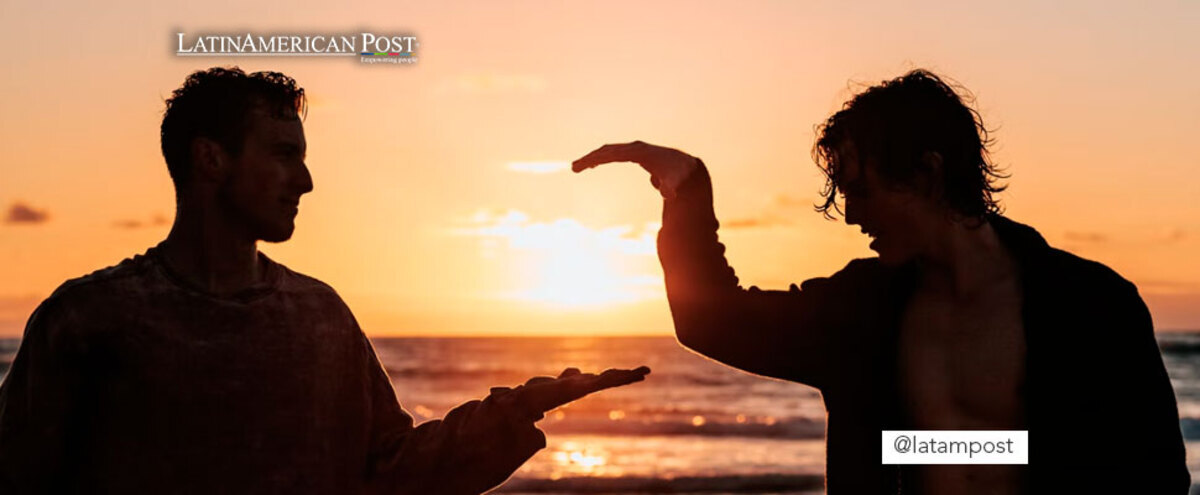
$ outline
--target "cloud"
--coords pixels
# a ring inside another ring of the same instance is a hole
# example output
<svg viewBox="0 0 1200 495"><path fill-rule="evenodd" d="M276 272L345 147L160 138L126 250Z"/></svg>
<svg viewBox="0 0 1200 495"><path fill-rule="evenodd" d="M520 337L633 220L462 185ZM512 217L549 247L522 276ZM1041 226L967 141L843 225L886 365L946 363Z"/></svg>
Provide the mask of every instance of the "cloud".
<svg viewBox="0 0 1200 495"><path fill-rule="evenodd" d="M813 200L801 198L785 194L776 194L771 201L771 207L778 209L797 209L802 208L810 210L814 207Z"/></svg>
<svg viewBox="0 0 1200 495"><path fill-rule="evenodd" d="M1170 244L1181 242L1189 238L1189 233L1182 229L1173 229L1165 234L1164 242Z"/></svg>
<svg viewBox="0 0 1200 495"><path fill-rule="evenodd" d="M811 201L783 194L778 194L771 198L768 204L762 213L756 216L731 219L720 222L722 228L731 229L742 229L765 228L793 225L796 216L805 212L811 212L813 205Z"/></svg>
<svg viewBox="0 0 1200 495"><path fill-rule="evenodd" d="M587 249L598 248L617 253L632 255L656 255L656 236L659 225L653 222L646 223L641 229L636 229L631 225L619 225L596 229L584 225L576 219L562 218L546 222L533 222L527 214L518 210L508 210L500 214L485 210L479 210L470 219L474 227L454 230L460 234L505 240L511 248L526 250L554 250L562 248Z"/></svg>
<svg viewBox="0 0 1200 495"><path fill-rule="evenodd" d="M1142 230L1134 232L1126 231L1111 235L1102 232L1086 231L1063 231L1063 241L1096 244L1103 244L1109 246L1140 247L1154 246L1158 247L1183 243L1192 241L1193 237L1187 229L1174 227L1158 229L1150 231Z"/></svg>
<svg viewBox="0 0 1200 495"><path fill-rule="evenodd" d="M11 224L36 224L43 223L49 220L49 213L45 210L39 210L20 201L13 203L10 207L6 219L6 223Z"/></svg>
<svg viewBox="0 0 1200 495"><path fill-rule="evenodd" d="M460 75L444 86L462 93L477 94L527 93L537 93L545 90L547 86L545 79L539 76L527 74L476 73Z"/></svg>
<svg viewBox="0 0 1200 495"><path fill-rule="evenodd" d="M510 171L521 173L538 174L546 174L559 172L569 170L571 166L569 162L563 161L520 161L518 162L510 162L506 164L506 168Z"/></svg>
<svg viewBox="0 0 1200 495"><path fill-rule="evenodd" d="M720 222L721 227L727 229L741 229L762 228L778 226L790 225L792 222L780 217L773 215L768 215L761 217L757 217L737 218Z"/></svg>
<svg viewBox="0 0 1200 495"><path fill-rule="evenodd" d="M134 219L122 219L114 221L112 225L113 227L123 229L139 229L145 227L160 226L168 224L166 217L161 214L154 214L148 222Z"/></svg>
<svg viewBox="0 0 1200 495"><path fill-rule="evenodd" d="M1144 279L1135 281L1137 286L1141 292L1152 294L1200 294L1200 283L1174 280L1152 279Z"/></svg>
<svg viewBox="0 0 1200 495"><path fill-rule="evenodd" d="M1069 241L1096 243L1105 243L1109 241L1109 237L1101 233L1093 232L1078 232L1068 231L1064 233L1065 239Z"/></svg>

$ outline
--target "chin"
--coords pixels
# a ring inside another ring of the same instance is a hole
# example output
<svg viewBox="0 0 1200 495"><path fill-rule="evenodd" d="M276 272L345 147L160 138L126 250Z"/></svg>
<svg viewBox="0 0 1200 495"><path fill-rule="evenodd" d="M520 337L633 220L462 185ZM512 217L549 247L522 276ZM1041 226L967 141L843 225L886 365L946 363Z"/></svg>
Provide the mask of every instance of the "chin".
<svg viewBox="0 0 1200 495"><path fill-rule="evenodd" d="M284 226L281 225L270 228L261 229L257 237L262 241L272 243L278 243L286 241L290 239L294 232L294 224L289 223L288 225Z"/></svg>
<svg viewBox="0 0 1200 495"><path fill-rule="evenodd" d="M279 243L284 242L288 240L292 237L292 232L288 231L290 232L285 233L281 233L276 235L265 235L260 237L260 240L270 243Z"/></svg>

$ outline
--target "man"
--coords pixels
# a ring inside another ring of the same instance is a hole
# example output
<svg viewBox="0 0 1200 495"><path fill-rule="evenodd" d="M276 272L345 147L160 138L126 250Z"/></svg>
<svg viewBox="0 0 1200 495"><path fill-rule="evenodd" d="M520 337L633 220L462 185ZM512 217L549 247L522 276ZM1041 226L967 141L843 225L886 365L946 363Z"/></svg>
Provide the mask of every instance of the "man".
<svg viewBox="0 0 1200 495"><path fill-rule="evenodd" d="M610 370L599 376L568 369L559 378L538 377L515 389L495 388L487 398L459 406L442 419L417 426L398 404L390 382L349 309L331 287L273 262L257 250L257 241L282 242L291 237L300 197L314 188L304 161L306 145L301 119L305 98L293 79L278 73L215 68L192 74L168 101L161 128L162 148L177 194L177 216L167 239L144 254L62 285L31 316L19 351L0 391L0 493L150 493L477 494L497 485L546 443L535 423L545 411L598 390L641 380L648 370Z"/></svg>
<svg viewBox="0 0 1200 495"><path fill-rule="evenodd" d="M1189 482L1174 395L1154 339L1150 316L1133 285L1102 265L1050 247L1034 229L1000 216L992 194L1002 190L986 153L987 136L981 121L952 88L932 73L917 70L858 94L820 128L814 154L827 179L823 212L842 211L837 196L844 195L844 219L870 236L878 258L854 260L834 276L809 280L786 291L742 290L717 238L710 179L702 162L682 152L639 142L605 146L574 162L576 172L608 162L636 162L646 169L665 199L658 247L677 336L682 344L708 357L750 372L804 383L821 390L827 409L827 491L832 495L855 493L985 494L1040 493L1186 493ZM881 430L1028 430L1029 465L881 465Z"/></svg>

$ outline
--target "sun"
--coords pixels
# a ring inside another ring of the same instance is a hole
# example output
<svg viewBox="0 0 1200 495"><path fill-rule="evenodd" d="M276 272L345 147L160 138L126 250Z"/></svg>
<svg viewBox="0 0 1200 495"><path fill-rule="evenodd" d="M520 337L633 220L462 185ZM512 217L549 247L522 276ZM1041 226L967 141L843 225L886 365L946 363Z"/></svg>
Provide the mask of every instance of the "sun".
<svg viewBox="0 0 1200 495"><path fill-rule="evenodd" d="M647 276L629 275L620 264L621 260L609 253L587 250L557 252L541 259L532 260L523 280L516 282L524 288L512 294L516 299L565 308L585 308L637 302L652 298L661 293L661 283Z"/></svg>
<svg viewBox="0 0 1200 495"><path fill-rule="evenodd" d="M484 244L492 247L488 257L494 262L503 262L512 268L510 289L502 294L504 298L560 308L591 308L638 302L662 297L664 292L660 272L656 273L655 234L659 225L651 223L635 229L631 224L593 229L573 218L561 218L547 222L535 222L522 212L511 210L499 215L481 212L474 215L474 222L483 226L465 231L470 235L484 238Z"/></svg>

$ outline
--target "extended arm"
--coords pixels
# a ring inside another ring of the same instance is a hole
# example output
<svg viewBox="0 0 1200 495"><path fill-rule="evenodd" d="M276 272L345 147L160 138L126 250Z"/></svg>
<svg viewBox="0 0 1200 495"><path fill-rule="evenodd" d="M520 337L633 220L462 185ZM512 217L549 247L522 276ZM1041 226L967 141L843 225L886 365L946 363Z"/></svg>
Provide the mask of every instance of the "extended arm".
<svg viewBox="0 0 1200 495"><path fill-rule="evenodd" d="M658 252L664 270L667 292L678 338L682 344L716 360L750 372L802 382L819 387L826 382L830 369L844 357L834 330L851 312L851 277L844 273L829 279L812 279L789 291L761 291L756 288L742 289L734 272L724 259L724 248L717 239L718 223L713 212L711 180L702 162L680 151L639 142L603 146L575 162L574 171L579 171L609 162L635 162L650 172L653 183L664 196L663 225L659 235Z"/></svg>
<svg viewBox="0 0 1200 495"><path fill-rule="evenodd" d="M819 387L827 382L830 369L840 357L834 333L839 314L849 300L837 290L841 284L835 279L811 279L784 292L739 287L737 276L724 257L724 248L717 236L718 223L713 212L711 181L702 163L690 178L680 186L673 199L665 199L662 226L658 239L658 253L664 272L667 293L678 339L686 346L721 362L754 373L798 381Z"/></svg>
<svg viewBox="0 0 1200 495"><path fill-rule="evenodd" d="M420 494L473 495L482 493L502 483L520 466L545 445L545 437L534 425L533 420L495 396L468 402L457 407L440 420L429 421L413 428L409 417L400 410L394 398L389 403L381 390L374 428L377 432L374 440L368 471L371 493L394 495Z"/></svg>
<svg viewBox="0 0 1200 495"><path fill-rule="evenodd" d="M373 416L372 421L373 440L368 469L371 493L395 495L418 494L472 495L482 493L501 484L527 460L545 445L545 435L533 425L545 412L594 392L642 380L649 371L646 367L633 370L608 370L598 375L568 369L558 377L537 377L516 388L496 387L486 399L470 401L453 409L442 419L427 422L413 428L411 417L401 410L385 373L371 350Z"/></svg>

